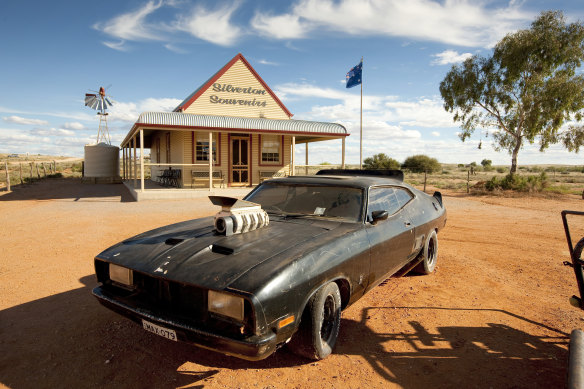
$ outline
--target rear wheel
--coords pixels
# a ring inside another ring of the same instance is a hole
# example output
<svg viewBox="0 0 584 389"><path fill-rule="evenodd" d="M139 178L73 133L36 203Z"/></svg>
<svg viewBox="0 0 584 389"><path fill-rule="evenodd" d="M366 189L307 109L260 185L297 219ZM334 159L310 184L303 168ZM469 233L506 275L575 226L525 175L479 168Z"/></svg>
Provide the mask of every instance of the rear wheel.
<svg viewBox="0 0 584 389"><path fill-rule="evenodd" d="M422 261L415 267L413 271L420 274L431 274L435 269L437 261L438 245L437 235L435 230L433 230L426 239L424 247L420 255L423 257Z"/></svg>
<svg viewBox="0 0 584 389"><path fill-rule="evenodd" d="M319 360L325 358L330 355L336 342L340 326L341 310L341 300L339 288L336 283L331 282L318 290L309 302L302 316L300 326L297 332L289 344L289 348L296 354L311 359Z"/></svg>

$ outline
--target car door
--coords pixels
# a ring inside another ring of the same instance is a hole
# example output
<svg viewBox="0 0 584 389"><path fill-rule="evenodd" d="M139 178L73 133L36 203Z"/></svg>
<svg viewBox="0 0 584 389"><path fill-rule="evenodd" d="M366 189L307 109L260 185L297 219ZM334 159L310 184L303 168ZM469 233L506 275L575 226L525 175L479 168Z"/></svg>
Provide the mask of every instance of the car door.
<svg viewBox="0 0 584 389"><path fill-rule="evenodd" d="M370 245L370 283L366 289L370 289L397 271L406 264L413 249L415 237L414 228L406 208L414 196L407 189L398 187L371 187L368 193L367 218L367 234ZM380 220L375 224L371 224L373 211L387 211L389 215L386 220Z"/></svg>

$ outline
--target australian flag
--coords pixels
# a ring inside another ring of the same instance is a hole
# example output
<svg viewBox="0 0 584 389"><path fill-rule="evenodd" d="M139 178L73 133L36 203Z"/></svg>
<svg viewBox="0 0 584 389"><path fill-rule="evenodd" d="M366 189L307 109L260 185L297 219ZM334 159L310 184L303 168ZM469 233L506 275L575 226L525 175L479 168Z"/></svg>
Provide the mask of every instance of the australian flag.
<svg viewBox="0 0 584 389"><path fill-rule="evenodd" d="M354 67L350 69L346 76L346 88L349 88L353 87L362 83L362 60L359 64Z"/></svg>

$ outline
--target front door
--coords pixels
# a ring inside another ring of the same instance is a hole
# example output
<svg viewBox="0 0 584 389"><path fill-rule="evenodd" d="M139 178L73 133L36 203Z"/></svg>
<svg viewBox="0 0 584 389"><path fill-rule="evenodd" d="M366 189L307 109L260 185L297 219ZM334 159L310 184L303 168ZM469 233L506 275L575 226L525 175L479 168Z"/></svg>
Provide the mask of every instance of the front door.
<svg viewBox="0 0 584 389"><path fill-rule="evenodd" d="M249 137L236 136L231 138L231 184L234 186L248 186L250 181L249 180Z"/></svg>

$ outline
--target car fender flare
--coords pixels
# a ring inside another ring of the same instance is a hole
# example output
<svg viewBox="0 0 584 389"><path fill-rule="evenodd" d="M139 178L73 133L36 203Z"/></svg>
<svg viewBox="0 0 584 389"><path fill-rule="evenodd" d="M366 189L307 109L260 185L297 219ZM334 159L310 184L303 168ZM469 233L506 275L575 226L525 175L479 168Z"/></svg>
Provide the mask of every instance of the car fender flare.
<svg viewBox="0 0 584 389"><path fill-rule="evenodd" d="M331 282L335 282L339 288L341 296L341 307L343 310L347 307L353 288L348 277L345 275L339 275L333 278L328 278L324 281L318 284L318 286L312 289L303 300L299 310L297 313L297 319L295 322L295 331L299 328L300 320L309 302L314 296L317 292L320 289Z"/></svg>

